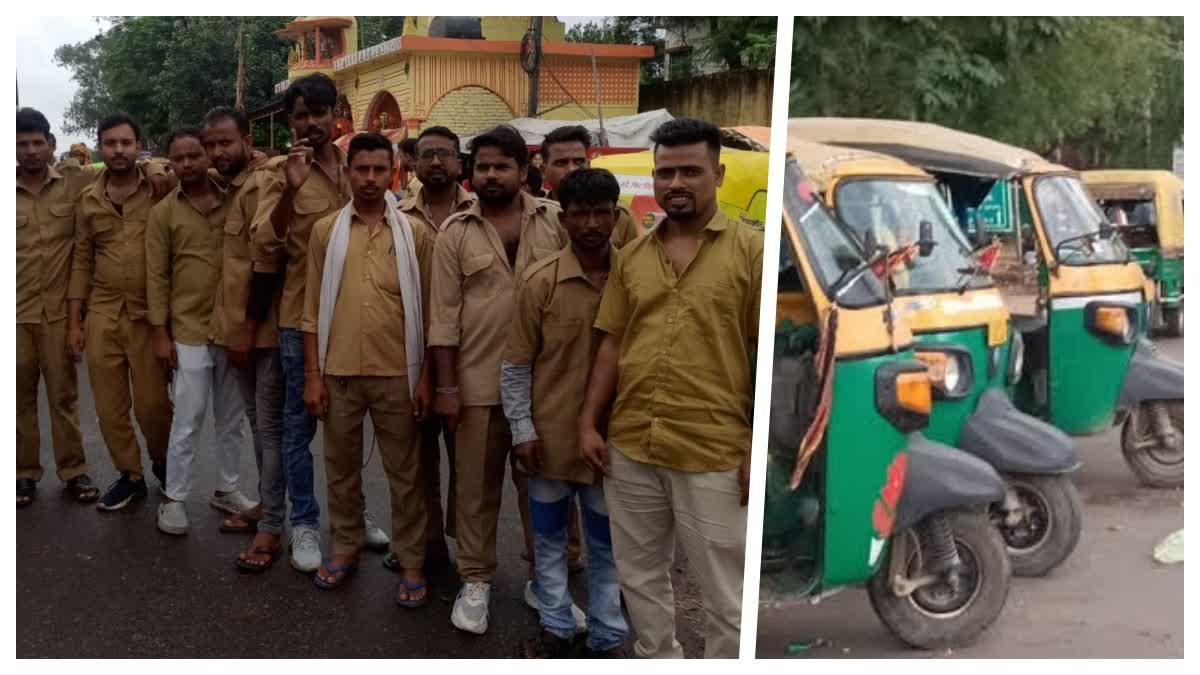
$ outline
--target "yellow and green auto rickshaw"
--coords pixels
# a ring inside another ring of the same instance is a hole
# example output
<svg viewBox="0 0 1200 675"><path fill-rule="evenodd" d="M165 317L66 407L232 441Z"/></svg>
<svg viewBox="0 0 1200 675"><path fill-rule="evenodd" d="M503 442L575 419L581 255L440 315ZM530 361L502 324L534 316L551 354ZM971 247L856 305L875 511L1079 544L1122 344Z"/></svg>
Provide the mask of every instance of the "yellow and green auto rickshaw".
<svg viewBox="0 0 1200 675"><path fill-rule="evenodd" d="M1161 356L1145 336L1149 303L1154 299L1153 285L1099 209L1076 171L1050 162L1029 151L983 137L928 123L878 119L808 118L804 137L826 143L875 151L899 158L932 174L947 193L952 208L961 214L981 203L997 181L1009 188L1010 219L1020 235L1027 223L1039 269L1039 296L1035 315L1014 315L1014 325L1023 335L1025 345L1024 374L1013 396L1018 408L1046 420L1069 435L1099 434L1114 425L1122 425L1122 451L1128 465L1145 485L1176 488L1184 481L1184 366Z"/></svg>
<svg viewBox="0 0 1200 675"><path fill-rule="evenodd" d="M725 179L717 192L719 206L730 217L753 225L761 229L765 222L767 186L769 167L769 153L725 148L721 152L721 161L726 167ZM621 187L621 199L629 208L636 222L641 225L640 235L647 232L666 216L655 200L652 177L654 165L653 150L633 153L604 155L591 161L592 168L606 169L616 176Z"/></svg>
<svg viewBox="0 0 1200 675"><path fill-rule="evenodd" d="M885 625L906 643L924 649L967 644L997 618L1006 601L1012 568L1003 541L987 517L987 506L1004 496L1004 482L990 465L973 456L923 437L920 432L928 423L933 398L926 365L914 358L912 335L903 318L895 316L888 287L875 274L883 256L864 259L857 245L822 205L793 159L785 167L784 220L781 247L765 499L760 603L768 604L827 595L847 586L865 585L873 608Z"/></svg>
<svg viewBox="0 0 1200 675"><path fill-rule="evenodd" d="M879 245L894 253L915 244L917 249L908 260L899 262L891 273L896 309L913 331L915 356L929 366L934 386L934 404L925 436L988 461L1006 480L1005 497L989 507L992 519L1008 546L1015 575L1042 576L1062 563L1075 550L1082 527L1082 503L1070 474L1081 466L1073 439L1044 421L1019 411L1011 402L1011 392L1020 376L1023 345L1021 334L1013 330L1003 298L955 221L932 176L896 158L864 150L838 147L803 140L803 119L789 126L788 151L815 185L826 207L834 212L867 253Z"/></svg>
<svg viewBox="0 0 1200 675"><path fill-rule="evenodd" d="M1174 173L1162 170L1100 170L1082 172L1082 179L1098 203L1110 223L1114 224L1118 232L1142 267L1144 274L1155 283L1157 302L1150 313L1152 328L1164 328L1167 335L1183 336L1184 298L1184 184Z"/></svg>

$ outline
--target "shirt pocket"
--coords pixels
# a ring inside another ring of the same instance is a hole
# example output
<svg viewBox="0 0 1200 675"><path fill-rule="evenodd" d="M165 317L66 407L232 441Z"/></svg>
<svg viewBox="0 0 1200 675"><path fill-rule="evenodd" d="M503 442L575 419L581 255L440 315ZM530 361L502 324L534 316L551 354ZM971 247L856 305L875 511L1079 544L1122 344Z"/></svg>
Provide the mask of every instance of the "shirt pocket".
<svg viewBox="0 0 1200 675"><path fill-rule="evenodd" d="M56 204L50 205L48 210L50 215L47 231L48 237L55 238L72 237L74 233L74 206L68 203L66 204Z"/></svg>
<svg viewBox="0 0 1200 675"><path fill-rule="evenodd" d="M294 210L297 215L303 217L317 215L322 215L328 213L332 207L332 201L326 197L314 196L305 196L296 200L294 204Z"/></svg>
<svg viewBox="0 0 1200 675"><path fill-rule="evenodd" d="M240 260L249 260L251 254L249 238L242 235L249 225L243 219L226 219L224 224L223 251L227 252L232 258Z"/></svg>
<svg viewBox="0 0 1200 675"><path fill-rule="evenodd" d="M475 299L486 300L494 297L499 293L500 280L494 269L495 254L490 252L468 256L464 258L461 269L464 277L463 286L463 293L464 299Z"/></svg>

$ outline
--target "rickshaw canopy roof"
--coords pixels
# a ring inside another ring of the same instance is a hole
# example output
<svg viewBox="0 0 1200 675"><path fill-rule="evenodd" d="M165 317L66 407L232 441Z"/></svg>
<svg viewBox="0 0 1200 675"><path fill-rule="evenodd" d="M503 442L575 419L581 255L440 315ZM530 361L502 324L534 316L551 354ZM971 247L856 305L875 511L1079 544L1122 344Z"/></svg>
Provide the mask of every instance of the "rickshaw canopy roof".
<svg viewBox="0 0 1200 675"><path fill-rule="evenodd" d="M796 159L806 176L823 192L835 179L850 176L895 176L933 178L920 169L899 159L872 151L831 145L809 141L792 133L790 125L787 146L787 153Z"/></svg>

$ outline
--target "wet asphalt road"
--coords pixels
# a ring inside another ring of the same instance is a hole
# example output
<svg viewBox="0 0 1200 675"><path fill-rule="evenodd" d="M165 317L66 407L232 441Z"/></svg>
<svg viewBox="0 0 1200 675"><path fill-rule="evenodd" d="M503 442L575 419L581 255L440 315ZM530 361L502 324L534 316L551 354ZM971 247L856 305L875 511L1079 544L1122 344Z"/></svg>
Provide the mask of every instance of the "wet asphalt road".
<svg viewBox="0 0 1200 675"><path fill-rule="evenodd" d="M16 657L123 658L294 658L513 657L520 642L538 632L537 614L522 602L527 566L521 559L522 538L512 485L506 480L498 543L499 571L492 591L489 632L481 637L460 632L448 622L458 583L451 568L430 574L431 601L421 610L405 610L392 603L399 577L381 566L381 554L364 552L359 573L336 591L318 591L309 576L293 571L285 556L264 575L245 575L233 567L236 555L251 537L218 533L221 515L206 504L216 479L212 452L199 452L195 490L188 504L191 532L183 538L160 533L154 524L161 491L155 479L149 476L150 498L115 513L100 512L92 505L78 505L62 495L55 473L44 394L41 415L43 477L36 502L16 513ZM678 632L687 657L703 654L703 620L698 590L680 551L675 566ZM102 489L117 477L99 433L85 370L80 368L80 416L91 477ZM388 495L377 453L363 473L367 504L380 523L388 523ZM257 475L250 446L246 446L241 473L242 492L255 498ZM321 457L321 429L313 443L319 497L324 509L324 475ZM586 608L586 585L583 573L572 577L572 596ZM212 444L211 414L201 442ZM330 540L326 522L322 522L326 551Z"/></svg>
<svg viewBox="0 0 1200 675"><path fill-rule="evenodd" d="M999 619L971 646L936 653L910 649L889 633L875 615L863 589L848 589L814 606L803 604L760 611L756 646L758 658L786 658L789 642L822 640L829 643L806 651L802 655L821 658L912 657L1055 658L1184 657L1184 565L1165 566L1153 560L1152 551L1160 540L1184 526L1183 490L1154 490L1140 486L1126 467L1119 448L1119 431L1079 440L1083 466L1075 478L1084 503L1084 528L1076 551L1062 566L1040 579L1014 578L1005 608ZM1157 342L1168 357L1183 361L1183 339L1164 339Z"/></svg>

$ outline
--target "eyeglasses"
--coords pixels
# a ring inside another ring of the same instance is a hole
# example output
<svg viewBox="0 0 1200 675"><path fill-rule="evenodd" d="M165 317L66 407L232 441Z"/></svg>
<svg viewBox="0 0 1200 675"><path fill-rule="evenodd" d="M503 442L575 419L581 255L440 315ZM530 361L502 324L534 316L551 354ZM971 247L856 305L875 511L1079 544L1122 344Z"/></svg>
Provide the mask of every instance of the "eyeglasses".
<svg viewBox="0 0 1200 675"><path fill-rule="evenodd" d="M443 149L430 149L419 153L418 158L423 161L431 161L436 158L444 162L452 158L457 158L457 153L451 150L442 148Z"/></svg>

